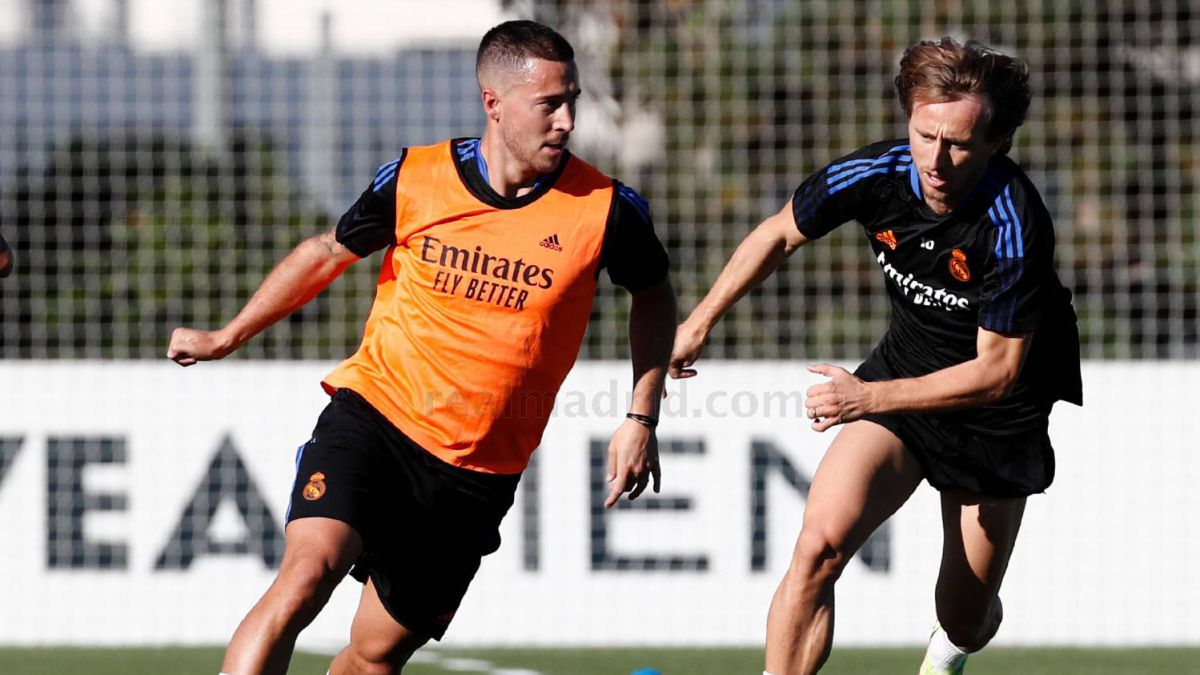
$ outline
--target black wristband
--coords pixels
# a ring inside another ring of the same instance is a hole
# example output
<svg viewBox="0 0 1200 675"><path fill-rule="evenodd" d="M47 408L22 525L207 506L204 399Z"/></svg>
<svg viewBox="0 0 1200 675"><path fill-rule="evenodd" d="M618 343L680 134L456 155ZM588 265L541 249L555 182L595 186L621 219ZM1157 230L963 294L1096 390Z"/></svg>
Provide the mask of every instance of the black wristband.
<svg viewBox="0 0 1200 675"><path fill-rule="evenodd" d="M653 430L658 424L658 418L651 416L631 412L626 414L626 418L634 421Z"/></svg>

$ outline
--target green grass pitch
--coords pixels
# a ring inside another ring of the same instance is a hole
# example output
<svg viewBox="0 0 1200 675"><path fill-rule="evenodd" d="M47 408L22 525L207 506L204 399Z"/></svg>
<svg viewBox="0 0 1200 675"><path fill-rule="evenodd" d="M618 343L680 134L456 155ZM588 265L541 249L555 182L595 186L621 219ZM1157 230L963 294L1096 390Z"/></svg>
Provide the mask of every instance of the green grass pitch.
<svg viewBox="0 0 1200 675"><path fill-rule="evenodd" d="M636 668L653 667L665 675L760 675L763 664L760 649L612 649L519 649L429 650L433 663L412 663L405 670L406 675L486 675L499 668L523 669L543 675L627 675ZM1200 648L1106 649L1020 648L994 648L971 658L966 672L970 675L1155 675L1200 675ZM223 650L216 648L170 648L162 649L0 648L0 673L16 675L126 675L132 673L183 675L217 675ZM833 675L892 675L916 672L923 650L919 648L898 649L837 649L823 672ZM290 672L299 675L324 675L329 656L300 653L293 660ZM477 659L492 664L490 669L462 670L464 663L449 659Z"/></svg>

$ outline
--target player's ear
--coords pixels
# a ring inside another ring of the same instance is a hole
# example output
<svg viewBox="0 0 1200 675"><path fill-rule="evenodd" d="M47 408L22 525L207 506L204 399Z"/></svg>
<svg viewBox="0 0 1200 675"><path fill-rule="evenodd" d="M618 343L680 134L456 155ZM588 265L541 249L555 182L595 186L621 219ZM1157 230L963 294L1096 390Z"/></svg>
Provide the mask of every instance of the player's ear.
<svg viewBox="0 0 1200 675"><path fill-rule="evenodd" d="M993 156L997 154L1006 154L1011 148L1013 140L1013 133L1009 133L998 139L990 149Z"/></svg>
<svg viewBox="0 0 1200 675"><path fill-rule="evenodd" d="M490 120L497 122L499 121L500 113L499 109L501 100L496 91L490 88L484 87L481 92L481 100L486 117Z"/></svg>

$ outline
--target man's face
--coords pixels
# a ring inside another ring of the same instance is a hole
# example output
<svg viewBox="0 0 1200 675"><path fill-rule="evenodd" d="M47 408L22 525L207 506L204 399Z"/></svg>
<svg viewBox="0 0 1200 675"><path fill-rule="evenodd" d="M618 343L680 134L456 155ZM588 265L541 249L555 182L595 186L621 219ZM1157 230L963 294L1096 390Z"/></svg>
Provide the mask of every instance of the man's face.
<svg viewBox="0 0 1200 675"><path fill-rule="evenodd" d="M561 62L530 58L526 69L508 78L507 86L497 93L497 99L489 113L496 120L501 138L510 156L524 167L540 174L554 171L562 159L570 134L574 127L576 102L580 92L577 72L574 62Z"/></svg>
<svg viewBox="0 0 1200 675"><path fill-rule="evenodd" d="M918 171L924 200L935 212L946 213L958 205L965 196L971 192L982 178L990 159L1000 147L1001 140L989 141L985 135L990 113L984 101L973 95L955 101L935 103L915 101L908 125L911 152Z"/></svg>

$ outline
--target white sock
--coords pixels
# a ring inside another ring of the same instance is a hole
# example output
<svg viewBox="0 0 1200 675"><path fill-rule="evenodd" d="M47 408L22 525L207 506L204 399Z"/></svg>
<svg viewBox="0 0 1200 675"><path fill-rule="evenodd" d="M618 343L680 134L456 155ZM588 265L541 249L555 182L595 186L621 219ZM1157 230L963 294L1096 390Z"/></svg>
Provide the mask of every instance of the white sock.
<svg viewBox="0 0 1200 675"><path fill-rule="evenodd" d="M952 643L943 629L939 625L931 637L927 652L927 659L938 671L950 671L961 666L967 657L968 653Z"/></svg>

